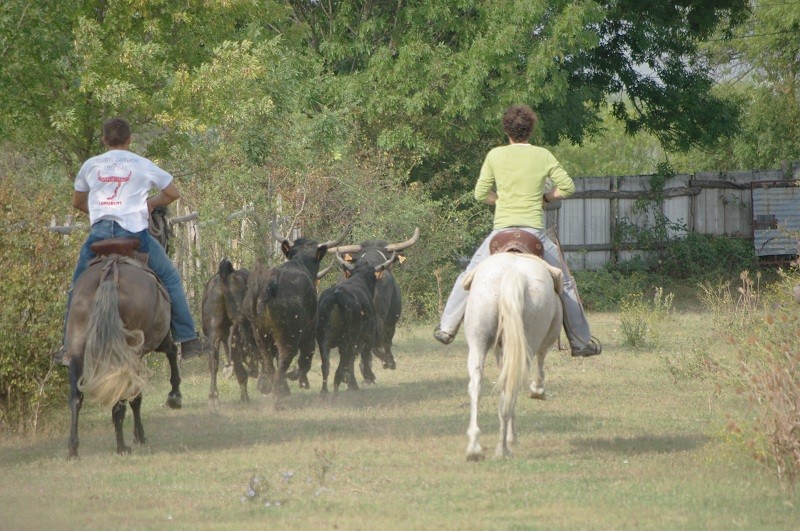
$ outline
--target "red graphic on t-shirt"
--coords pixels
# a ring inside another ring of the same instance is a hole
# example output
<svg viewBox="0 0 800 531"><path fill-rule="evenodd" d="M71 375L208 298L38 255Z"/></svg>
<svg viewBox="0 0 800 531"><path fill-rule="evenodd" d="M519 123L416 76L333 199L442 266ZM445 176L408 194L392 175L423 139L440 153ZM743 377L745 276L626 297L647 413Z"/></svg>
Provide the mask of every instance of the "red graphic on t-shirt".
<svg viewBox="0 0 800 531"><path fill-rule="evenodd" d="M123 177L115 176L102 176L98 170L98 180L101 182L110 182L117 183L112 195L106 198L109 202L110 201L114 200L117 196L122 185L129 181L133 172L129 172L127 176Z"/></svg>

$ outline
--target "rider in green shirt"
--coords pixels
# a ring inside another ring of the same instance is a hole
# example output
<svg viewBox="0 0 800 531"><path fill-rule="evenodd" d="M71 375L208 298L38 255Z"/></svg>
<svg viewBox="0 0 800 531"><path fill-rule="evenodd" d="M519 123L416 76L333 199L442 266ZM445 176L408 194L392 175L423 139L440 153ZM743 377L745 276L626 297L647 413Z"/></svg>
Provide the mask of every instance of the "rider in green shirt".
<svg viewBox="0 0 800 531"><path fill-rule="evenodd" d="M563 289L560 295L564 310L563 325L574 356L584 357L600 354L603 346L592 336L574 280L559 247L546 235L543 203L567 198L575 192L574 183L558 161L546 148L530 145L529 140L537 121L537 115L527 105L514 105L504 113L503 126L510 144L492 149L487 155L474 191L475 198L495 207L493 230L476 251L465 271L458 277L449 297L434 337L445 345L451 343L464 317L468 292L463 287L463 278L490 254L489 245L492 237L503 229L514 227L535 235L543 244L545 261L563 272ZM548 179L555 184L555 188L546 191Z"/></svg>

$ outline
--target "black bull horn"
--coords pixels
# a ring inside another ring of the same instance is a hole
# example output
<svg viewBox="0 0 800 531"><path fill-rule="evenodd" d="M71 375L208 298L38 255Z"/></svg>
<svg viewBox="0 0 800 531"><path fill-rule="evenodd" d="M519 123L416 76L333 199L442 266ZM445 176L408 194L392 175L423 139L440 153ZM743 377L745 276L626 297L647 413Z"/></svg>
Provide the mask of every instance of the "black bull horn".
<svg viewBox="0 0 800 531"><path fill-rule="evenodd" d="M349 233L352 227L346 226L344 230L340 237L334 240L330 240L326 242L318 244L318 248L324 246L330 250L331 247L336 245L342 242ZM288 241L293 244L293 241L291 241L286 237L277 232L277 224L275 220L273 220L270 225L272 234L275 239L280 242Z"/></svg>
<svg viewBox="0 0 800 531"><path fill-rule="evenodd" d="M387 252L399 252L413 245L418 240L420 233L418 226L411 238L402 243L390 244L386 246ZM351 245L335 247L329 247L327 251L338 254L355 253L362 251L362 245L359 244L355 245Z"/></svg>

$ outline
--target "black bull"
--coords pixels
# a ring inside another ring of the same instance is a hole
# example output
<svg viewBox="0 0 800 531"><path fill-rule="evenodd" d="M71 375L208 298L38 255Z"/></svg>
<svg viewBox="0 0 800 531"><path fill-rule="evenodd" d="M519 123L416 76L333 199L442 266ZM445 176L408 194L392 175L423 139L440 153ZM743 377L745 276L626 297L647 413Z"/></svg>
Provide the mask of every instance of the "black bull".
<svg viewBox="0 0 800 531"><path fill-rule="evenodd" d="M364 260L352 265L337 255L344 268L345 279L323 291L320 295L317 316L316 335L322 361L323 393L329 391L327 386L330 366L330 352L332 348L339 348L340 360L334 379L334 390L338 390L340 384L346 380L349 389L358 389L354 371L354 361L357 354L366 355L372 349L376 339L377 329L377 320L373 306L376 285L385 270L395 260L395 253L375 268Z"/></svg>
<svg viewBox="0 0 800 531"><path fill-rule="evenodd" d="M258 262L249 279L247 292L243 302L243 315L251 324L259 351L264 360L265 373L260 376L260 387L263 392L273 391L278 395L288 394L289 390L286 380L286 372L299 349L301 356L310 358L314 348L314 329L317 305L316 282L320 263L329 248L341 242L347 234L347 229L339 239L321 243L303 238L292 241L278 234L273 224L273 235L281 244L281 249L288 260L278 267L268 269Z"/></svg>
<svg viewBox="0 0 800 531"><path fill-rule="evenodd" d="M400 289L391 271L391 264L383 273L376 285L372 308L377 322L377 336L371 351L364 354L361 365L362 375L367 383L374 383L375 376L371 369L371 353L381 360L384 368L395 369L396 363L391 348L396 329L402 310L402 302ZM401 243L389 243L383 240L368 240L356 245L349 245L329 248L328 252L344 256L347 261L354 264L362 261L375 268L384 263L395 252L395 261L401 259L401 252L415 244L419 240L420 230L416 228L410 239ZM298 365L299 378L302 386L307 387L307 373L311 365L311 358L304 359L301 355Z"/></svg>

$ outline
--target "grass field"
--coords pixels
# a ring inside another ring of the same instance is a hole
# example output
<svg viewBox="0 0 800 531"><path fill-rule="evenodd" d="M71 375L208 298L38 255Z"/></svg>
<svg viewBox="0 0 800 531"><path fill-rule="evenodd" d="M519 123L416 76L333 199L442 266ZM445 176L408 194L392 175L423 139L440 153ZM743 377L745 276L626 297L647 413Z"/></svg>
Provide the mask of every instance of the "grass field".
<svg viewBox="0 0 800 531"><path fill-rule="evenodd" d="M498 421L495 412L497 397L491 384L498 373L492 362L486 372L480 422L487 459L476 464L465 461L468 409L466 349L462 334L447 348L431 340L432 325L403 325L396 339L397 371L376 369L377 385L322 399L317 357L308 392L293 388L284 411L274 412L271 398L259 395L251 384L251 404L238 404L238 387L234 380L221 380L221 407L212 411L206 401L209 379L204 361L192 360L183 365L184 409L173 411L164 406L168 386L166 365L156 354L150 357L155 373L144 398L144 421L148 442L127 456L116 456L110 412L88 403L80 416L81 460L67 460L68 410L47 422L36 438L0 440L0 529L272 529L604 529L647 528L672 529L796 529L800 524L800 497L781 486L772 470L752 459L739 436L726 429L727 416L748 420L747 400L712 380L697 378L676 382L665 359L689 357L694 348L721 348L710 336L705 314L679 313L663 326L661 348L642 351L623 346L617 313L592 313L589 320L606 347L601 357L575 360L565 352L550 351L546 365L547 402L520 399L517 408L518 441L513 459L494 458ZM132 418L126 419L126 438L132 444Z"/></svg>

